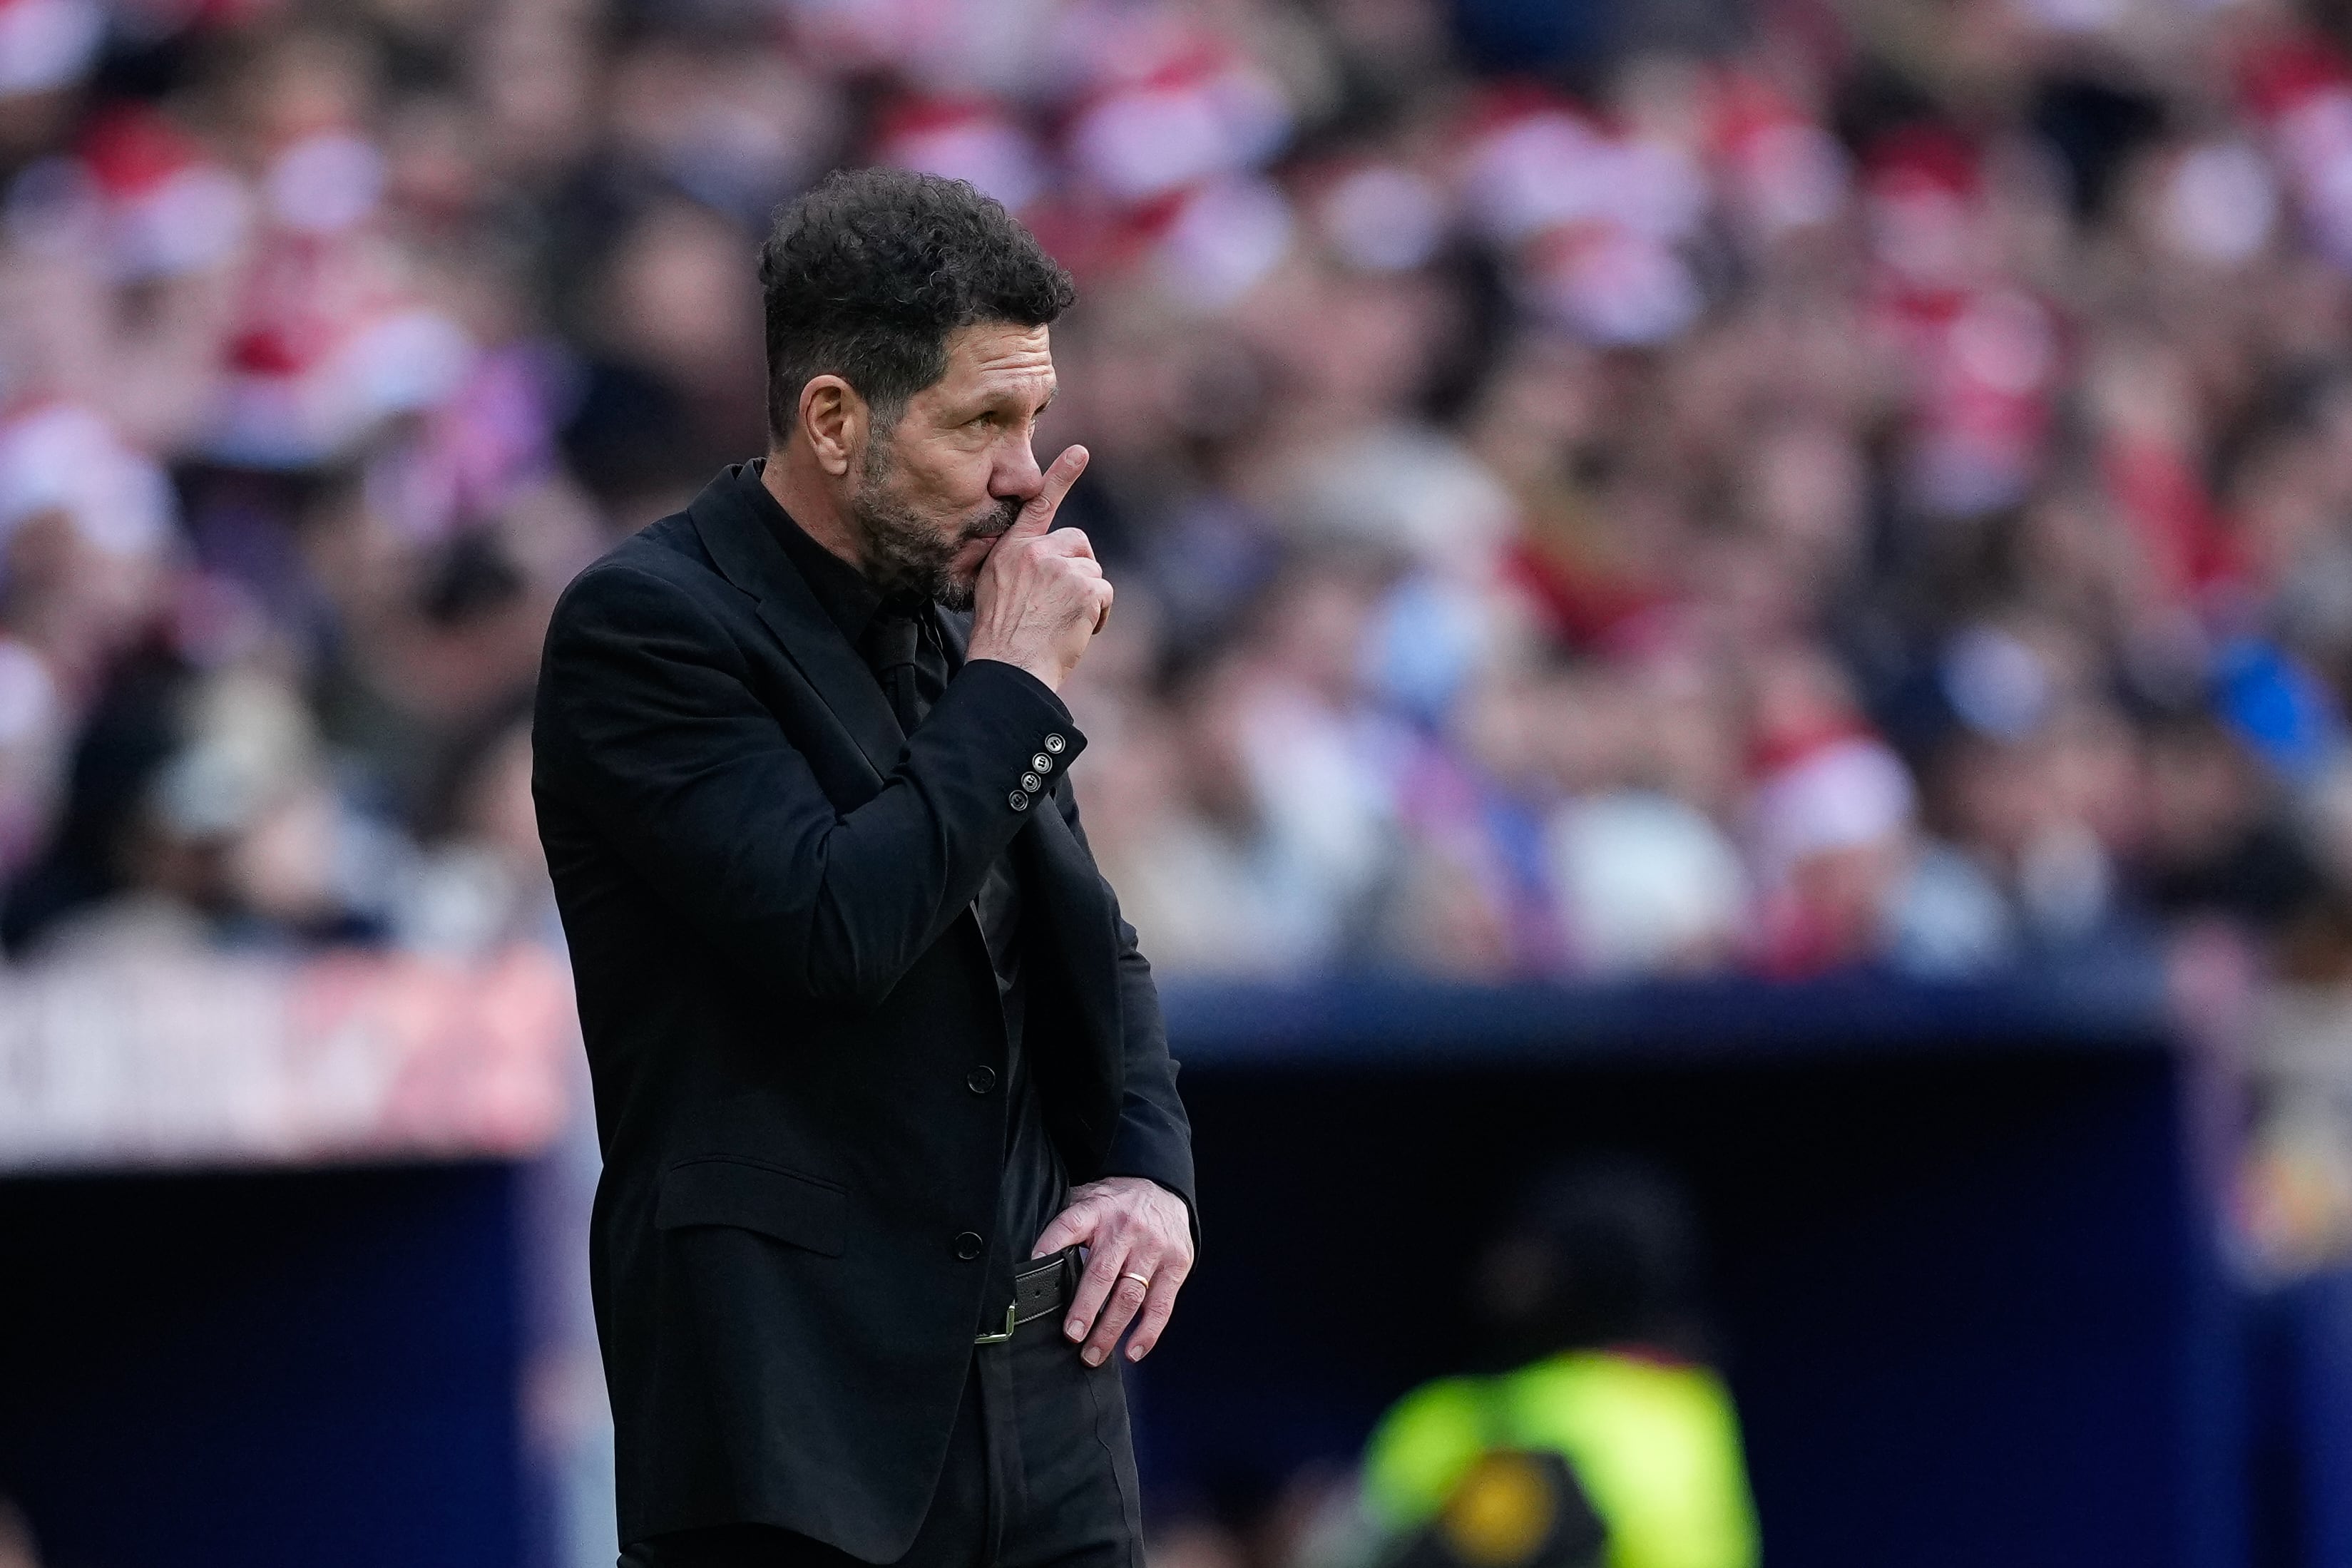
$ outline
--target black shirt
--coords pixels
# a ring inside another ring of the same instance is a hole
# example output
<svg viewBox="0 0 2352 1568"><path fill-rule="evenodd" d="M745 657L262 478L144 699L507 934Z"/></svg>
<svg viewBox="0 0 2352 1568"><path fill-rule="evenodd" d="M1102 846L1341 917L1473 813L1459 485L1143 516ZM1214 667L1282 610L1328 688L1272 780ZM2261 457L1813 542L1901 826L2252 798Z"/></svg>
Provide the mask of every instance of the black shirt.
<svg viewBox="0 0 2352 1568"><path fill-rule="evenodd" d="M1001 1332L1004 1305L1012 1300L1012 1272L1025 1260L1037 1236L1066 1203L1066 1175L1045 1124L1021 1047L1026 990L1022 963L1022 894L1019 877L1009 851L992 863L972 904L997 979L1006 1043L1003 1082L1007 1097L1007 1135L997 1227L991 1249L992 1284L982 1296L982 1328ZM886 608L885 597L859 572L806 534L760 481L764 459L742 465L738 479L753 511L771 528L843 635L866 656L870 625ZM954 673L933 604L888 606L893 612L914 612L918 627L916 666L922 709L936 702ZM1059 700L1039 684L1058 708Z"/></svg>

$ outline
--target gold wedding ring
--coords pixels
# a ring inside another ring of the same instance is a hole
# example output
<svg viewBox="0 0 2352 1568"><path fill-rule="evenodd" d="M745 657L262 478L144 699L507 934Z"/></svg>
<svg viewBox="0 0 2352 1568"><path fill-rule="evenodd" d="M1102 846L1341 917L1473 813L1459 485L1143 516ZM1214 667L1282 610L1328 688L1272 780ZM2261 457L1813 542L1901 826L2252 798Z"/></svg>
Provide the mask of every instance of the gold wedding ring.
<svg viewBox="0 0 2352 1568"><path fill-rule="evenodd" d="M1126 1270L1121 1273L1120 1278L1135 1280L1148 1289L1150 1283L1150 1277L1138 1271L1132 1270Z"/></svg>

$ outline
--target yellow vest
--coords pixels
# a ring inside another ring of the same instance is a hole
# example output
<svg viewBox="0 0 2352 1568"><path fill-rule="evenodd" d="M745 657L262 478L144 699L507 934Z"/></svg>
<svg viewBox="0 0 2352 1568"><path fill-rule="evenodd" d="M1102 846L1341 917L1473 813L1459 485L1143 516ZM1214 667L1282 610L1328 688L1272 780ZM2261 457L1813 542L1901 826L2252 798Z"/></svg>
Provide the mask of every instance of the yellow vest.
<svg viewBox="0 0 2352 1568"><path fill-rule="evenodd" d="M1580 1351L1561 1354L1496 1378L1444 1378L1415 1389L1390 1410L1370 1438L1364 1465L1363 1498L1375 1523L1391 1535L1412 1530L1434 1517L1465 1471L1481 1454L1496 1448L1552 1450L1566 1458L1610 1534L1609 1568L1756 1568L1758 1536L1734 1407L1721 1379L1704 1368L1666 1364L1606 1352Z"/></svg>

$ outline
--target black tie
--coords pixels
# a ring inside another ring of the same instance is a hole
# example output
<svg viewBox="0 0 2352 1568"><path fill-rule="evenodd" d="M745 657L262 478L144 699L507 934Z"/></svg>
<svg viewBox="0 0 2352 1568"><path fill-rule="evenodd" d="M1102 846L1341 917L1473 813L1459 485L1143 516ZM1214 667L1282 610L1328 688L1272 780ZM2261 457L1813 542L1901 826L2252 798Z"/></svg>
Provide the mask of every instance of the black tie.
<svg viewBox="0 0 2352 1568"><path fill-rule="evenodd" d="M887 601L875 612L865 634L865 653L888 700L903 732L911 734L929 710L918 680L921 627L918 618L922 607Z"/></svg>

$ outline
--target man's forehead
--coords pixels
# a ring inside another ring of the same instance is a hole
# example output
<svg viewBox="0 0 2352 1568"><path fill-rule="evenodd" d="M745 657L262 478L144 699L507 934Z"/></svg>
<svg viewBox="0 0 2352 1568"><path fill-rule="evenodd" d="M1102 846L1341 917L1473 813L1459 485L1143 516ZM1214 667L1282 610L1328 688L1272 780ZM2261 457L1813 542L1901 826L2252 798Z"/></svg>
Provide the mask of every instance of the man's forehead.
<svg viewBox="0 0 2352 1568"><path fill-rule="evenodd" d="M1001 322L972 324L951 333L948 344L950 361L948 380L996 383L1041 378L1050 382L1054 373L1050 348L1050 329L1046 325L1028 326Z"/></svg>

